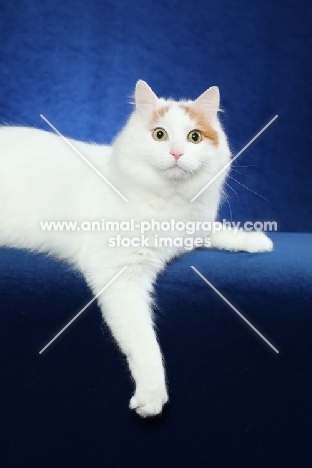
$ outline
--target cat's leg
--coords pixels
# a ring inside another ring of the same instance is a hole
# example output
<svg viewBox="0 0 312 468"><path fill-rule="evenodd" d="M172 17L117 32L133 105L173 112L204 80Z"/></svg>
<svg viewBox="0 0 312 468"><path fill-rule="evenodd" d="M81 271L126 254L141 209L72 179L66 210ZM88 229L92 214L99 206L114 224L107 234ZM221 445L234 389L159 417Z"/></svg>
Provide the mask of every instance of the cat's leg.
<svg viewBox="0 0 312 468"><path fill-rule="evenodd" d="M135 385L135 392L130 401L130 408L135 410L142 417L154 416L161 413L163 406L168 400L164 367L161 353L154 328L152 313L152 302L151 298L152 284L157 274L148 267L145 270L143 265L130 265L98 298L98 302L101 308L104 319L121 350L125 354ZM107 282L107 273L103 276L93 276L87 280L96 295ZM119 271L114 268L110 270L110 280Z"/></svg>
<svg viewBox="0 0 312 468"><path fill-rule="evenodd" d="M211 246L219 249L223 249L233 251L244 251L252 253L259 252L267 252L273 250L273 243L264 232L260 231L252 231L250 232L239 229L240 230L229 228L214 232L210 234Z"/></svg>

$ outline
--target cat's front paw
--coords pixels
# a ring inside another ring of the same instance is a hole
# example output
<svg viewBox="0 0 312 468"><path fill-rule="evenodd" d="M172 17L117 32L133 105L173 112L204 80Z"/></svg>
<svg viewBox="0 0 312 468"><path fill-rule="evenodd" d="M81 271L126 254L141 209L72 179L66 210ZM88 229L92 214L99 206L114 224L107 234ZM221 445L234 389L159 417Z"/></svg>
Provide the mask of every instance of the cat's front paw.
<svg viewBox="0 0 312 468"><path fill-rule="evenodd" d="M251 253L262 252L268 252L273 250L273 244L272 240L263 232L260 231L256 232L249 232L245 242L244 250Z"/></svg>
<svg viewBox="0 0 312 468"><path fill-rule="evenodd" d="M153 389L141 387L143 388L137 388L135 393L130 401L130 409L134 409L138 415L144 418L149 417L153 417L159 415L162 411L163 407L168 401L168 396L166 388L162 386L158 388Z"/></svg>

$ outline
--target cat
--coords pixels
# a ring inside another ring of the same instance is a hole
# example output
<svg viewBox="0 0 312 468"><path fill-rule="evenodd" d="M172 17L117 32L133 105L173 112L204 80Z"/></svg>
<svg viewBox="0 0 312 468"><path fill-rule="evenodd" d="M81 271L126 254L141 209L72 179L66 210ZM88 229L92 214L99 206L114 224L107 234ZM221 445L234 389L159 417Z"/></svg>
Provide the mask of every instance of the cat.
<svg viewBox="0 0 312 468"><path fill-rule="evenodd" d="M172 245L157 247L155 243L130 247L109 247L109 239L118 234L134 238L141 235L139 227L130 232L84 231L45 231L40 228L40 222L45 221L87 220L126 221L133 219L138 223L153 220L164 222L174 219L181 222L198 221L215 221L222 196L222 189L229 169L223 171L194 201L190 202L202 188L230 162L231 154L227 140L218 117L220 97L218 87L212 86L195 100L176 101L169 99L158 98L146 82L138 80L134 95L134 109L126 125L109 146L69 140L113 186L107 183L73 151L60 136L36 128L2 126L0 130L0 245L48 253L69 262L82 272L94 296L125 267L122 273L97 299L104 319L127 361L135 386L130 405L142 418L159 415L168 399L166 375L153 321L153 286L158 275L170 260L186 251L183 245ZM253 252L270 251L273 247L272 241L262 232L233 231L229 229L216 232L195 231L193 237L209 238L209 246L225 249ZM150 238L155 241L155 235L168 237L168 231L153 233ZM190 234L173 231L170 235L185 238Z"/></svg>

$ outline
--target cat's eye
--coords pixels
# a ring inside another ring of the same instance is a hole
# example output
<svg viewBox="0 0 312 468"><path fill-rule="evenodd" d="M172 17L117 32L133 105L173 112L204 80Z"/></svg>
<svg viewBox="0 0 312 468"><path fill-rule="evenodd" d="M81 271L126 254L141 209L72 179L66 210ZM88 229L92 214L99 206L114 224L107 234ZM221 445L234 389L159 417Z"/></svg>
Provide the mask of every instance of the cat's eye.
<svg viewBox="0 0 312 468"><path fill-rule="evenodd" d="M153 138L157 141L165 141L167 138L167 132L162 128L156 128L153 132Z"/></svg>
<svg viewBox="0 0 312 468"><path fill-rule="evenodd" d="M190 132L189 131L188 138L187 136L188 140L189 141L196 144L200 142L202 139L202 135L199 131L195 130L194 130Z"/></svg>

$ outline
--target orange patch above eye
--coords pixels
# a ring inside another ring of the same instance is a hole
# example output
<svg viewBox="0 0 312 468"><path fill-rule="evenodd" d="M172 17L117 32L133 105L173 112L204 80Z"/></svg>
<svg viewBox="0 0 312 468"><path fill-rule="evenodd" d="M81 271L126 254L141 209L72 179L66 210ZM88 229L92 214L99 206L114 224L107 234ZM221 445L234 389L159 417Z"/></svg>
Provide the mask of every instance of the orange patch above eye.
<svg viewBox="0 0 312 468"><path fill-rule="evenodd" d="M162 106L164 107L160 107L160 108L153 111L152 118L151 120L152 124L156 124L159 120L161 118L168 112L169 108L169 106Z"/></svg>
<svg viewBox="0 0 312 468"><path fill-rule="evenodd" d="M205 137L212 141L215 146L217 146L219 142L219 139L217 131L213 129L205 117L205 116L202 112L198 111L198 110L186 105L181 105L181 109L182 107L188 115L195 121L196 125L196 130L199 130L202 134Z"/></svg>

